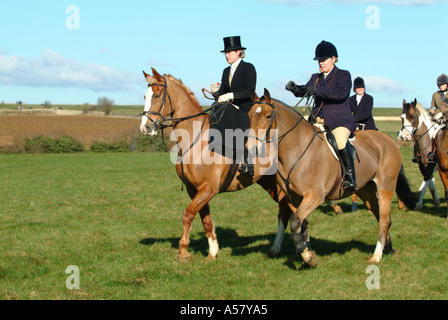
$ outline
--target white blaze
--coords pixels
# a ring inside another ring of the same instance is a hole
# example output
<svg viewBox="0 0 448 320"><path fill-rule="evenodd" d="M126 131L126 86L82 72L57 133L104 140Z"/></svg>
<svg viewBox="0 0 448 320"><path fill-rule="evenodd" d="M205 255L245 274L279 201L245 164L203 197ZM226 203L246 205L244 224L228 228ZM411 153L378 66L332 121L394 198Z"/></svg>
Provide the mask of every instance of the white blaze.
<svg viewBox="0 0 448 320"><path fill-rule="evenodd" d="M152 86L148 86L148 88L145 97L145 102L144 111L148 112L151 106L152 96L154 93L152 89ZM145 126L148 119L146 115L143 115L140 127L141 132L145 133Z"/></svg>

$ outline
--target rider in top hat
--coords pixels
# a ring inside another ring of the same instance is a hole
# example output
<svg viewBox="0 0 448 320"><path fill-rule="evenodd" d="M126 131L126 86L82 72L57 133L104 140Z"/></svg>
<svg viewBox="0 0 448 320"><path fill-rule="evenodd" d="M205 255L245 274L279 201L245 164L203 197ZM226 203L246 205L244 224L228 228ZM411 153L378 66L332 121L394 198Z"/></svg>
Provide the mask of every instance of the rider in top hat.
<svg viewBox="0 0 448 320"><path fill-rule="evenodd" d="M215 83L211 85L211 91L218 96L218 102L228 102L238 107L237 108L227 107L225 112L219 123L217 129L222 132L226 129L241 129L245 131L250 128L248 113L250 110L252 103L250 96L251 90L256 90L256 71L253 65L242 60L245 56L246 47L242 47L240 36L232 36L223 38L224 44L224 48L221 52L225 53L226 60L231 65L224 69L222 75L221 84ZM241 172L245 172L250 175L254 175L253 164L249 163L248 158L248 152L246 147L244 147L244 164L237 169Z"/></svg>
<svg viewBox="0 0 448 320"><path fill-rule="evenodd" d="M350 104L353 115L354 121L358 124L358 128L362 130L378 130L375 125L374 119L372 113L374 101L373 97L365 92L365 85L364 81L361 77L357 77L354 81L354 89L355 95L351 96L350 100Z"/></svg>
<svg viewBox="0 0 448 320"><path fill-rule="evenodd" d="M437 92L433 93L432 97L430 113L432 117L433 121L440 123L448 119L448 97L447 93L448 85L448 76L443 73L437 78L437 85L439 89ZM427 158L428 163L435 163L435 146L433 141L432 149Z"/></svg>
<svg viewBox="0 0 448 320"><path fill-rule="evenodd" d="M331 42L323 41L316 46L314 60L318 60L319 72L312 75L307 84L298 86L292 81L288 82L285 89L291 91L297 98L306 94L315 95L315 105L310 116L310 120L314 120L318 118L322 118L334 136L337 144L339 156L345 171L342 184L344 190L351 191L355 191L357 186L356 183L354 162L348 138L352 135L355 130L355 123L353 119L350 106L351 76L349 72L338 68L334 65L338 60L338 54L336 48Z"/></svg>

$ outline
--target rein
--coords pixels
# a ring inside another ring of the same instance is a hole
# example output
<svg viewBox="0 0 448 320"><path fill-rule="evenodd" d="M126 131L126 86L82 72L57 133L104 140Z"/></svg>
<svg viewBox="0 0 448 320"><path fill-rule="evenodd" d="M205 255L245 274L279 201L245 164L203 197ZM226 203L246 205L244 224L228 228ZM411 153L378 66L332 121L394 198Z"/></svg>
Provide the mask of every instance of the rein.
<svg viewBox="0 0 448 320"><path fill-rule="evenodd" d="M290 184L290 177L293 170L296 166L302 159L311 146L316 137L319 137L323 142L323 138L318 134L324 132L315 130L315 126L308 122L306 122L312 126L314 132L313 136L309 142L305 149L299 157L295 162L291 168L286 178L281 174L279 170L277 170L278 175L284 182L288 192L290 198L296 207L298 207L298 205L294 199L291 193ZM268 140L267 136L272 127L274 120L277 122L276 118L275 109L274 105L265 101L258 100L253 104L262 104L269 105L273 110L271 117L270 125L269 126L265 138L265 142L273 142ZM279 137L277 139L279 143L292 131L299 125L304 118L300 113L293 109L301 117L292 127ZM257 137L252 137L259 141L261 140ZM305 97L304 97L298 102L300 103ZM308 99L307 103L311 100Z"/></svg>

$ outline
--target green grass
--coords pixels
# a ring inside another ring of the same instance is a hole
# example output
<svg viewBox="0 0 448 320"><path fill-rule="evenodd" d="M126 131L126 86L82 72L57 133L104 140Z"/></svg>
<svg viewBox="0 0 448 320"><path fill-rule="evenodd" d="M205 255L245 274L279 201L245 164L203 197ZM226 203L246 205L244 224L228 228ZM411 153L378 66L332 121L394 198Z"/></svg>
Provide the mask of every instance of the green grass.
<svg viewBox="0 0 448 320"><path fill-rule="evenodd" d="M398 255L385 255L380 267L380 290L366 290L368 260L374 251L378 229L374 218L360 202L358 213L350 213L350 198L341 202L345 214L336 216L326 203L309 217L312 245L319 258L319 266L312 270L296 271L302 260L297 256L288 229L280 256L272 259L266 256L277 230L277 206L262 189L256 185L239 192L217 195L210 204L221 250L216 261L206 261L208 244L198 215L193 223L189 250L193 255L190 263L177 262L178 243L181 233L183 211L190 202L185 190L180 192L181 184L167 153L81 153L77 154L34 154L0 155L0 238L0 299L285 299L448 299L448 280L445 273L448 260L448 223L445 218L446 204L443 198L441 209L434 209L428 193L425 199L425 208L420 212L398 210L395 197L393 204L391 238ZM413 190L417 189L421 180L416 164L411 163L412 146L401 147L407 175ZM77 265L80 271L80 290L68 290L65 285L68 275L64 272L69 265ZM437 176L439 195L444 193Z"/></svg>

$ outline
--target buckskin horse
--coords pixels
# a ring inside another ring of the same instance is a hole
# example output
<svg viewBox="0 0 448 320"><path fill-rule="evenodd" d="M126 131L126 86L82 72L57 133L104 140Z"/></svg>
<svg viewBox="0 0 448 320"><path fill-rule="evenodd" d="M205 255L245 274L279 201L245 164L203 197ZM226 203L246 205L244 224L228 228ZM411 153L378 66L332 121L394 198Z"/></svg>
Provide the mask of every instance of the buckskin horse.
<svg viewBox="0 0 448 320"><path fill-rule="evenodd" d="M207 259L212 260L216 258L219 248L214 226L210 214L209 203L217 193L241 190L255 183L264 188L279 205L279 230L284 230L291 215L291 211L287 203L285 195L276 183L275 173L270 175L263 174L272 163L254 162L255 175L251 176L237 172L235 163L229 163L228 159L217 153L210 153L211 159L204 156L208 154L210 120L209 114L203 110L193 93L179 80L170 75L161 75L152 67L152 76L143 71L145 77L148 84L148 89L145 99L145 111L140 129L144 134L151 135L157 134L158 129L171 126L176 134L179 148L176 169L179 177L183 182L192 201L185 210L182 217L183 227L182 235L179 244L178 259L182 261L188 261L192 255L187 251L190 240L190 233L191 225L195 215L199 212L209 245L209 253ZM280 243L282 242L283 232L279 232L269 253L272 257L280 252Z"/></svg>
<svg viewBox="0 0 448 320"><path fill-rule="evenodd" d="M341 199L352 195L341 190L341 166L327 146L323 133L310 123L299 113L280 101L271 98L268 90L265 89L263 97L259 98L252 92L254 103L249 113L251 131L248 141L249 149L267 141L271 142L270 132L276 130L278 143L278 165L277 182L287 195L288 202L293 212L290 222L290 229L297 253L301 255L306 267L317 267L317 254L311 249L307 218L309 214L325 201ZM392 139L383 133L376 131L362 131L357 134L353 142L357 155L355 161L358 189L356 193L366 204L378 221L379 235L374 253L369 262L374 263L381 261L383 252L393 252L389 231L391 224L390 211L394 190L408 208L413 209L415 205L415 200L410 190L401 162L401 153Z"/></svg>
<svg viewBox="0 0 448 320"><path fill-rule="evenodd" d="M440 203L435 184L433 175L436 168L436 164L427 162L428 154L431 152L433 140L440 128L439 124L432 121L423 106L414 99L410 104L403 100L403 108L401 117L402 121L402 128L399 132L398 137L404 140L409 136L414 142L414 158L418 165L423 178L423 180L419 189L419 195L415 210L421 210L423 206L423 199L428 186L433 198L435 207L440 207Z"/></svg>

